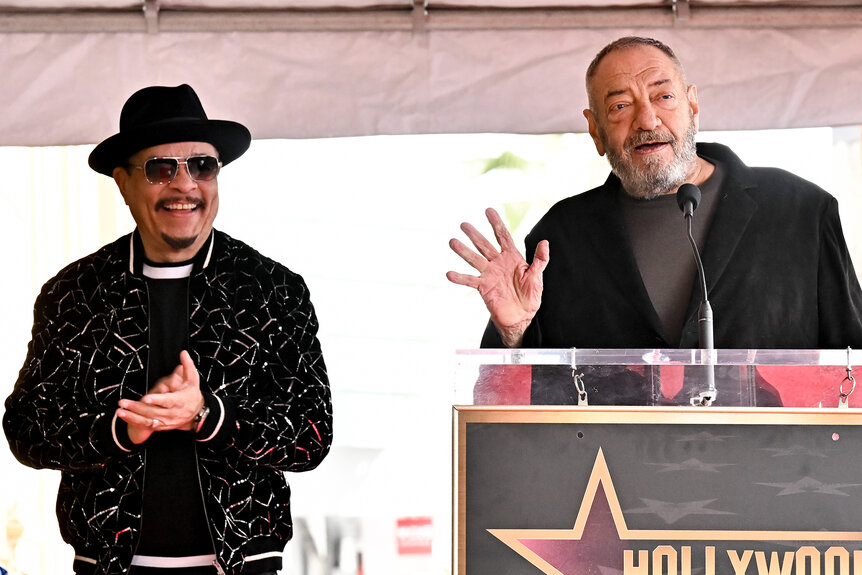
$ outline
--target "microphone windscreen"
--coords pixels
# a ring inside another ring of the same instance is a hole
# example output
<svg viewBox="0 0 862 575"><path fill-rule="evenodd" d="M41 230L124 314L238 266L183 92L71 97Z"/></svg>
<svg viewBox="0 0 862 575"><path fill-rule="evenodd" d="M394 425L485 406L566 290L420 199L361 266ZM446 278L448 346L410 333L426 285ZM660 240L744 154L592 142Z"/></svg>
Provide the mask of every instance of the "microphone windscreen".
<svg viewBox="0 0 862 575"><path fill-rule="evenodd" d="M679 208L683 211L685 211L685 205L688 201L692 203L692 212L698 207L701 197L701 191L696 185L689 183L684 183L677 191L676 197Z"/></svg>

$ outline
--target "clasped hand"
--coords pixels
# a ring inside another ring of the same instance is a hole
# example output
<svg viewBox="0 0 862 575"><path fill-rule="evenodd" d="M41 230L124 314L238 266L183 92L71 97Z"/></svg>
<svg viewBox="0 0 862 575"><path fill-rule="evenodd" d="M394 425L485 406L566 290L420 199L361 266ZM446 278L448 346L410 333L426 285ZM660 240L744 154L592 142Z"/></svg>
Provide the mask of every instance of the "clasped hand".
<svg viewBox="0 0 862 575"><path fill-rule="evenodd" d="M499 250L469 223L463 223L460 227L479 252L474 251L458 240L450 239L449 246L471 266L479 272L478 276L449 271L446 276L451 282L477 289L490 313L492 321L507 347L517 347L521 344L524 332L539 309L543 287L542 274L549 261L549 245L547 240L540 241L536 248L532 263L528 264L516 247L510 233L496 211L490 207L485 212L499 246Z"/></svg>
<svg viewBox="0 0 862 575"><path fill-rule="evenodd" d="M176 429L191 431L194 427L194 419L203 407L204 401L200 388L199 374L188 352L184 350L180 355L180 364L168 375L159 379L146 395L139 400L121 399L116 414L128 424L128 435L133 443L140 444L147 440L153 432Z"/></svg>

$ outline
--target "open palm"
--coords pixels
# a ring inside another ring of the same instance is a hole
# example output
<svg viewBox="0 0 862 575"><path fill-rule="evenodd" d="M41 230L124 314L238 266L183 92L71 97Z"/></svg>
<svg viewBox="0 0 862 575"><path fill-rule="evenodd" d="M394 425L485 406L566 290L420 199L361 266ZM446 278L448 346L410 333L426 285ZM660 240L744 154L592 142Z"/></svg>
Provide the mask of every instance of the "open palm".
<svg viewBox="0 0 862 575"><path fill-rule="evenodd" d="M516 247L511 235L497 212L490 207L485 212L499 245L499 250L469 223L462 224L461 228L474 245L478 253L456 239L449 240L450 247L471 266L478 271L479 276L449 271L446 277L454 283L478 289L491 315L491 319L507 346L514 347L520 344L524 333L540 306L543 287L542 274L549 260L549 244L544 239L537 246L532 264L528 264Z"/></svg>

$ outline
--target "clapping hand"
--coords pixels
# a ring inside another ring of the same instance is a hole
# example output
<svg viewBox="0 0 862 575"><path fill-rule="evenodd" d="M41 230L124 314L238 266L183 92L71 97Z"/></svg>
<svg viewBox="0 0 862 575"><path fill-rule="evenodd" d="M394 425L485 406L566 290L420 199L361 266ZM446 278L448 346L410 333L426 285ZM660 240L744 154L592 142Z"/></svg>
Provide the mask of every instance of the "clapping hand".
<svg viewBox="0 0 862 575"><path fill-rule="evenodd" d="M195 417L203 407L204 401L200 388L199 374L188 352L183 350L180 355L180 364L168 375L159 379L148 393L138 401L127 399L120 400L116 415L128 423L128 434L133 443L140 444L147 440L153 432L174 429L193 431Z"/></svg>

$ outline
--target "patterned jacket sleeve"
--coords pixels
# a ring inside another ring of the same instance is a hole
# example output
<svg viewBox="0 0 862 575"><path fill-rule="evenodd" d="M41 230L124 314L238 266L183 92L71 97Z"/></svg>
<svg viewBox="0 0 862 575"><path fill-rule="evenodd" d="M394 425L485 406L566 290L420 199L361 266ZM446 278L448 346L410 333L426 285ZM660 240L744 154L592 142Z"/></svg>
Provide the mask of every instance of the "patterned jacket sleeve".
<svg viewBox="0 0 862 575"><path fill-rule="evenodd" d="M260 287L263 305L250 306L245 302L236 304L244 313L235 320L257 335L229 363L250 362L251 381L242 386L230 381L213 381L206 372L201 375L212 393L204 395L211 411L196 438L226 460L248 465L262 465L286 471L303 471L315 468L329 451L332 439L332 411L330 389L320 344L317 338L318 323L306 284L300 276L273 262L263 261L252 274L253 280L245 283ZM218 352L225 358L226 354L223 343ZM242 290L238 290L237 299L243 299Z"/></svg>
<svg viewBox="0 0 862 575"><path fill-rule="evenodd" d="M87 391L83 382L90 358L86 357L76 343L81 334L80 327L88 322L88 301L73 279L76 273L59 276L45 285L34 306L34 322L26 359L12 393L7 399L3 425L12 452L23 464L36 468L48 468L66 470L85 470L100 466L110 457L121 453L111 438L112 420L116 406L103 401L98 390Z"/></svg>

